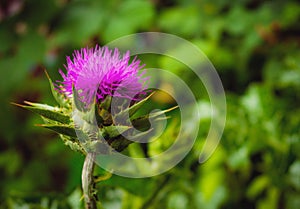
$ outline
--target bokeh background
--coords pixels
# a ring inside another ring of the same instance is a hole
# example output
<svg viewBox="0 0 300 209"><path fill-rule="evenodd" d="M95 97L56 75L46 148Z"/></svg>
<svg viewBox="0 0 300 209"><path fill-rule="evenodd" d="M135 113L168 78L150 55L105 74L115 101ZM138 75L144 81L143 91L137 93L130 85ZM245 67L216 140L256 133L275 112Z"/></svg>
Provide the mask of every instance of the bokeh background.
<svg viewBox="0 0 300 209"><path fill-rule="evenodd" d="M107 209L126 208L143 209L150 208L183 209L187 208L204 209L230 208L257 209L298 209L300 205L300 115L300 5L297 0L279 1L243 0L237 1L213 0L165 0L113 0L109 1L85 0L5 0L0 2L0 190L0 208L82 208L80 179L83 156L74 152L64 145L57 134L33 125L43 122L37 115L14 106L10 102L21 103L26 100L55 105L43 69L47 69L53 80L61 80L58 69L63 68L66 55L70 55L74 49L97 44L103 45L121 36L137 32L153 31L170 33L184 38L192 42L204 52L216 67L226 91L228 112L225 130L219 146L211 158L204 165L197 162L201 147L206 136L210 119L209 112L209 101L205 93L199 95L201 84L185 66L164 57L144 57L143 61L148 66L168 69L184 78L196 94L202 115L201 128L197 142L187 157L177 166L163 175L145 179L132 179L114 176L97 184L99 190L97 195ZM155 153L167 147L178 127L175 121L169 125L164 137L154 146L142 147L130 145L129 152L147 154ZM152 102L164 107L174 105L172 100L166 95L162 94ZM108 175L98 168L96 174ZM176 122L176 113L173 117Z"/></svg>

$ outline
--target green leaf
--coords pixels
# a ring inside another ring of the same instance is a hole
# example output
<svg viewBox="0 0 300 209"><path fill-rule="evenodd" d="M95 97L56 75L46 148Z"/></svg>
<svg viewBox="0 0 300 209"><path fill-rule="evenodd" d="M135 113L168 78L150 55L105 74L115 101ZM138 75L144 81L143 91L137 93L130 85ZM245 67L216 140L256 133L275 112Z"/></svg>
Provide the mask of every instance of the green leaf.
<svg viewBox="0 0 300 209"><path fill-rule="evenodd" d="M129 117L132 117L141 107L154 93L153 91L149 96L144 99L133 105L127 109L122 112L129 112Z"/></svg>
<svg viewBox="0 0 300 209"><path fill-rule="evenodd" d="M115 119L120 118L125 118L123 117L127 118L127 114L128 115L130 119L141 107L153 94L152 92L149 96L133 105L128 108L123 110L119 112L113 116Z"/></svg>
<svg viewBox="0 0 300 209"><path fill-rule="evenodd" d="M73 127L69 125L62 125L46 124L38 124L37 126L43 127L49 129L58 133L61 134L72 137L73 138L77 138L77 135L75 130L74 127Z"/></svg>
<svg viewBox="0 0 300 209"><path fill-rule="evenodd" d="M175 106L166 110L161 111L157 111L157 112L145 115L132 120L132 124L138 129L142 131L146 130L150 128L150 124L149 121L150 119L159 120L164 119L160 117L160 116L177 108L179 107L177 106Z"/></svg>
<svg viewBox="0 0 300 209"><path fill-rule="evenodd" d="M60 112L62 111L58 108L44 104L28 102L29 101L25 101L24 103L29 105L23 105L12 103L13 104L23 108L27 109L44 117L51 120L56 121L61 123L66 124L70 123L70 117Z"/></svg>
<svg viewBox="0 0 300 209"><path fill-rule="evenodd" d="M117 152L121 152L126 148L127 148L129 144L133 143L133 141L129 140L124 137L120 135L119 137L112 139L114 140L109 140L108 142L112 148L116 150Z"/></svg>
<svg viewBox="0 0 300 209"><path fill-rule="evenodd" d="M102 129L105 134L106 134L111 138L112 138L116 137L120 135L131 128L133 127L127 126L116 126L112 125L110 126L106 126L102 128L104 129Z"/></svg>
<svg viewBox="0 0 300 209"><path fill-rule="evenodd" d="M82 119L89 123L94 124L92 123L96 122L96 117L97 113L96 108L96 104L94 103L88 111L83 113L80 113L82 117Z"/></svg>
<svg viewBox="0 0 300 209"><path fill-rule="evenodd" d="M72 89L73 97L73 101L75 108L79 110L81 112L85 112L87 110L86 107L85 103L80 100L80 97L77 91L74 86L73 84Z"/></svg>
<svg viewBox="0 0 300 209"><path fill-rule="evenodd" d="M63 107L66 106L66 99L60 94L55 90L53 83L49 75L46 70L44 71L46 75L50 85L51 91L52 94L54 98L59 105Z"/></svg>
<svg viewBox="0 0 300 209"><path fill-rule="evenodd" d="M68 136L64 135L60 135L60 137L66 146L70 147L73 150L81 153L85 155L86 153L86 152L79 142Z"/></svg>
<svg viewBox="0 0 300 209"><path fill-rule="evenodd" d="M138 142L140 138L141 138L151 133L154 129L152 128L150 128L146 131L141 132L137 134L136 134L133 136L131 138L132 141L137 141Z"/></svg>
<svg viewBox="0 0 300 209"><path fill-rule="evenodd" d="M79 116L84 120L89 123L94 123L92 122L97 121L96 115L97 113L96 102L94 97L94 102L88 106L83 102L80 100L80 96L74 86L73 87L73 102L75 107L79 112Z"/></svg>
<svg viewBox="0 0 300 209"><path fill-rule="evenodd" d="M108 95L107 95L104 100L104 101L101 102L100 107L106 110L110 110L109 109L111 105L112 97Z"/></svg>

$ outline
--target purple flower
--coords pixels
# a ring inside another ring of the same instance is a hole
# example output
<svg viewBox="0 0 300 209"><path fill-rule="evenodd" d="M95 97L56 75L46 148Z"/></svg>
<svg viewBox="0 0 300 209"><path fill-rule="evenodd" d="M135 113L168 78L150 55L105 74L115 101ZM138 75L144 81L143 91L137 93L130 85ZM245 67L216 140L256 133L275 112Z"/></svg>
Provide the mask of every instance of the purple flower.
<svg viewBox="0 0 300 209"><path fill-rule="evenodd" d="M60 69L60 73L64 79L61 83L60 90L58 91L65 93L68 97L72 97L72 91L73 85L78 92L81 99L88 105L92 103L95 97L100 103L107 95L131 99L135 99L137 94L144 93L143 87L147 79L142 77L145 72L138 73L139 70L144 67L135 57L130 64L130 52L128 51L122 56L117 48L110 50L106 47L101 47L97 46L94 48L84 48L80 50L76 50L73 54L73 60L67 55L67 65L65 65L67 72L65 75Z"/></svg>

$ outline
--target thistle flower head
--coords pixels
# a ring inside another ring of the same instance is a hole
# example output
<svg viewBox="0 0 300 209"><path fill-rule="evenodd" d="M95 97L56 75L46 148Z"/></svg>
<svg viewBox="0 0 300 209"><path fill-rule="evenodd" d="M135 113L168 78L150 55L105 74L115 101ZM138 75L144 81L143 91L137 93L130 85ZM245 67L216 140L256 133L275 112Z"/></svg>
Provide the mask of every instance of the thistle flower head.
<svg viewBox="0 0 300 209"><path fill-rule="evenodd" d="M61 84L59 91L65 93L65 96L72 97L73 91L73 86L78 93L82 101L88 105L92 103L94 99L101 102L107 96L121 97L131 99L135 99L137 94L143 93L143 87L147 78L143 78L143 73L137 72L144 67L136 57L130 62L130 53L128 50L122 57L118 49L111 50L107 47L101 47L97 46L94 48L84 48L80 50L76 50L73 54L73 60L68 55L67 59L67 63L65 66L66 70L66 74L60 69L60 73L64 79Z"/></svg>

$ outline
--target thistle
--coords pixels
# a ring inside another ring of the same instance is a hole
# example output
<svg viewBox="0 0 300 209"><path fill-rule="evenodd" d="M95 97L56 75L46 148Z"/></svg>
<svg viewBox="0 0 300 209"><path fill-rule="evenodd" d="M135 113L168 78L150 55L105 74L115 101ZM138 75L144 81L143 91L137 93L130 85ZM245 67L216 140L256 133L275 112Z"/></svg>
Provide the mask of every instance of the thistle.
<svg viewBox="0 0 300 209"><path fill-rule="evenodd" d="M97 154L103 154L116 151L121 152L130 144L138 140L139 137L144 137L153 130L149 128L149 121L159 120L161 115L175 108L140 116L136 113L151 96L153 92L145 90L149 78L144 76L145 70L140 72L144 66L136 57L130 62L130 53L128 52L121 56L118 49L111 50L106 47L101 47L97 46L94 48L84 48L79 51L75 51L72 60L68 55L65 74L62 70L59 71L64 81L53 82L46 72L50 85L52 94L59 106L54 107L45 104L35 103L25 101L23 105L17 105L41 115L45 123L38 126L52 130L58 133L66 145L72 149L86 155L82 173L82 185L86 208L97 208L94 196L95 191L93 187L94 183L93 174L94 164L94 160Z"/></svg>

